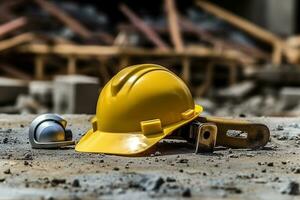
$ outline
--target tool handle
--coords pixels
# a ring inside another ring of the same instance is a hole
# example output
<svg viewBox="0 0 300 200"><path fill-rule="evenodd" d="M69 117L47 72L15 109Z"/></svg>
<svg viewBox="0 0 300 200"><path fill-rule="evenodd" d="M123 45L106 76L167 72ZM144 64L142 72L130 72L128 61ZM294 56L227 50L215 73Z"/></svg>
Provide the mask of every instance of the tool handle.
<svg viewBox="0 0 300 200"><path fill-rule="evenodd" d="M254 149L262 147L266 145L270 137L270 133L269 129L266 125L258 123L253 123L249 121L245 120L237 120L215 117L199 117L199 121L203 123L212 123L216 124L218 131L216 145L219 146L224 146L232 148L249 148ZM247 133L247 137L243 138L229 136L227 132L231 130L242 131Z"/></svg>

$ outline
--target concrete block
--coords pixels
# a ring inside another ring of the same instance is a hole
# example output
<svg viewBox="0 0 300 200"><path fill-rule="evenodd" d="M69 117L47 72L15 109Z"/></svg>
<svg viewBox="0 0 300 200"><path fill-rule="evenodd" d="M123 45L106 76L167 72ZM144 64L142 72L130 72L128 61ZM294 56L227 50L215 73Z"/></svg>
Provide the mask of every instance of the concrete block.
<svg viewBox="0 0 300 200"><path fill-rule="evenodd" d="M19 95L24 94L28 94L28 84L24 81L16 79L12 79L8 78L0 77L0 104L13 104L16 100Z"/></svg>
<svg viewBox="0 0 300 200"><path fill-rule="evenodd" d="M44 105L51 106L52 104L52 98L53 82L49 81L31 81L29 85L29 93L33 98L39 102Z"/></svg>
<svg viewBox="0 0 300 200"><path fill-rule="evenodd" d="M267 0L265 1L266 7L265 5L266 24L266 28L270 30L270 31L280 35L291 35L295 33L297 26L297 3L299 3L295 0Z"/></svg>
<svg viewBox="0 0 300 200"><path fill-rule="evenodd" d="M285 87L281 89L279 93L280 98L284 103L287 108L295 107L296 106L300 104L300 87Z"/></svg>
<svg viewBox="0 0 300 200"><path fill-rule="evenodd" d="M224 89L218 90L217 95L219 97L229 99L238 99L238 100L244 97L254 90L256 86L254 82L252 81L246 81L239 83Z"/></svg>
<svg viewBox="0 0 300 200"><path fill-rule="evenodd" d="M98 79L91 77L79 75L69 75L65 76L59 76L55 77L53 88L53 92L54 112L64 114L95 114L96 109L96 105L99 93L99 88L100 88Z"/></svg>

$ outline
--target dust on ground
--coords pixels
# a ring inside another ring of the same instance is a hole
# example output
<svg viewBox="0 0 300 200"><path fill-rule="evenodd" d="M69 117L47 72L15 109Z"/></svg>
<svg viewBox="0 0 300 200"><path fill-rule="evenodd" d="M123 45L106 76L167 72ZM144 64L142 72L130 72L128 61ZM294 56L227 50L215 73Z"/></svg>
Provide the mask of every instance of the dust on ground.
<svg viewBox="0 0 300 200"><path fill-rule="evenodd" d="M299 159L300 147L300 118L251 118L252 121L266 123L271 131L271 140L265 148L257 151L251 150L239 150L219 147L214 153L194 155L192 148L184 142L163 141L158 145L151 155L142 157L127 157L99 154L79 153L74 151L74 147L54 150L31 149L28 138L28 126L35 115L0 115L0 199L153 199L158 198L171 199L175 198L208 199L299 199L300 163ZM92 116L82 115L65 115L76 141L90 128L89 120Z"/></svg>

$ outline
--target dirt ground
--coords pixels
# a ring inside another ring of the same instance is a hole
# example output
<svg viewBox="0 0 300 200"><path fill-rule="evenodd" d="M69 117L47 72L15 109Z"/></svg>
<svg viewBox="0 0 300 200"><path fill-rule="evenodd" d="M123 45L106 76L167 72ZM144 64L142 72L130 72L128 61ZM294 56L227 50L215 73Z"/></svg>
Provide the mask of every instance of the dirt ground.
<svg viewBox="0 0 300 200"><path fill-rule="evenodd" d="M300 118L253 118L252 121L266 123L271 131L271 142L262 150L238 150L223 148L218 148L214 153L195 155L192 148L183 142L161 142L151 155L143 157L126 157L98 154L76 153L73 148L68 148L56 150L45 150L31 149L28 138L28 127L31 121L36 116L30 115L0 115L0 199L153 199L158 198L169 199L180 198L203 199L299 199L300 167L299 147L300 141ZM89 120L91 116L81 115L65 115L68 122L68 127L72 129L75 139L78 140L83 133L90 128Z"/></svg>

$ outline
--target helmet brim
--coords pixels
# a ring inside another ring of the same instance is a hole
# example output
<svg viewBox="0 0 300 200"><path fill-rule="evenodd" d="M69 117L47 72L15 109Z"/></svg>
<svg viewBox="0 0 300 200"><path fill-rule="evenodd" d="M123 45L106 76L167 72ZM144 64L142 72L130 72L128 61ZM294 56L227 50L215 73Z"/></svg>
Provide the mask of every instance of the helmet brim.
<svg viewBox="0 0 300 200"><path fill-rule="evenodd" d="M195 105L195 112L194 116L190 118L165 127L164 127L162 132L151 135L146 135L139 133L116 133L97 131L94 132L93 129L89 130L80 140L74 149L79 152L100 153L121 155L130 156L140 154L144 152L177 129L193 120L199 116L203 109L200 105Z"/></svg>

